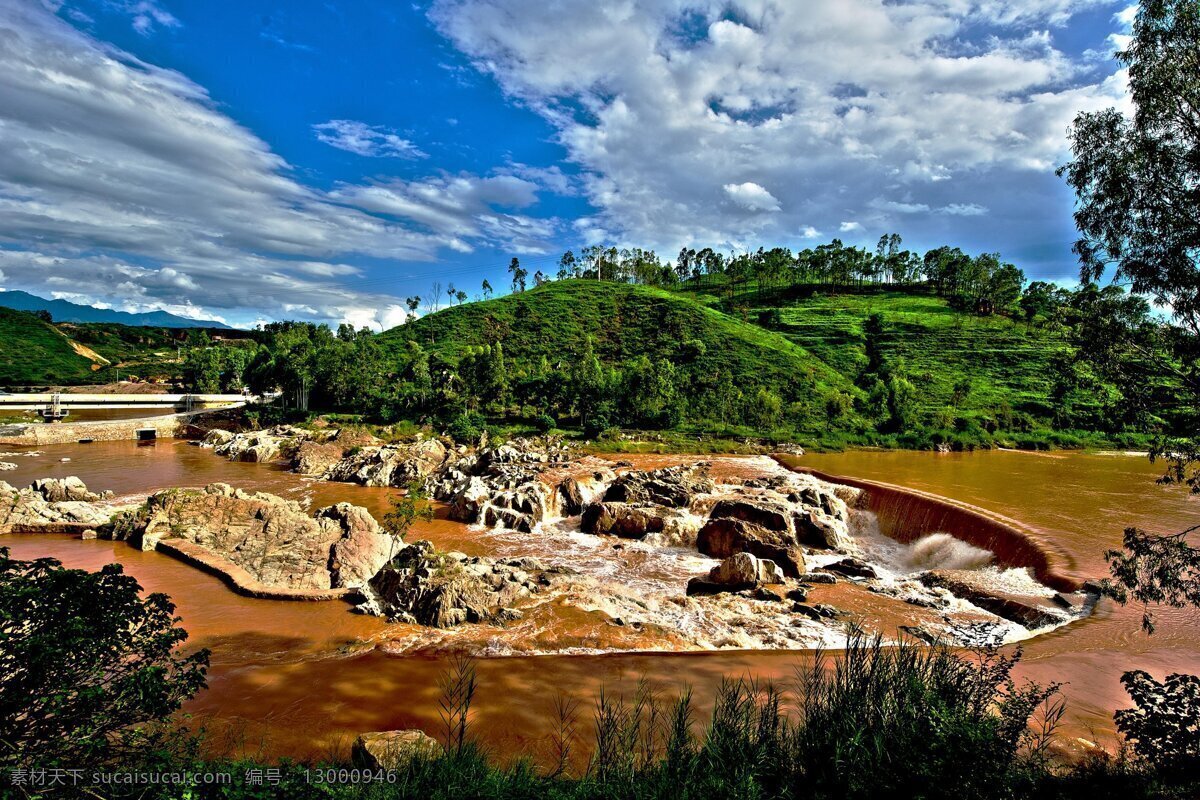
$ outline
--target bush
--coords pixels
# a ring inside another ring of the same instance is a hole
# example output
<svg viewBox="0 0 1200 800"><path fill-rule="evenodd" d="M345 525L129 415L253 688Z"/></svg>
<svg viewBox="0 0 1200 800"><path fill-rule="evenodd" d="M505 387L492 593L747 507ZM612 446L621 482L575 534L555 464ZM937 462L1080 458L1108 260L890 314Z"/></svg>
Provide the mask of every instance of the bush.
<svg viewBox="0 0 1200 800"><path fill-rule="evenodd" d="M158 592L141 598L141 586L116 563L95 572L65 568L55 559L23 561L10 558L8 548L0 548L0 765L49 767L56 764L77 768L144 755L158 739L143 726L163 720L206 685L208 650L182 656L176 649L188 636L176 623L175 608L167 596Z"/></svg>
<svg viewBox="0 0 1200 800"><path fill-rule="evenodd" d="M451 421L446 432L457 442L463 444L473 444L477 442L482 434L486 429L486 419L478 411L463 411Z"/></svg>
<svg viewBox="0 0 1200 800"><path fill-rule="evenodd" d="M557 428L557 421L550 415L545 413L541 413L534 418L533 423L535 428L542 433L546 433Z"/></svg>

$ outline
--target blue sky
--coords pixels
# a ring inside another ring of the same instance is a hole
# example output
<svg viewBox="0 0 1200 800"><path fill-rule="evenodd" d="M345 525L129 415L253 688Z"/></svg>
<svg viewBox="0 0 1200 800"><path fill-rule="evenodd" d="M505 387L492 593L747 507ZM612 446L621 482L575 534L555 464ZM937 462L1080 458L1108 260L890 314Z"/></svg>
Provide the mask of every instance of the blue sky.
<svg viewBox="0 0 1200 800"><path fill-rule="evenodd" d="M402 298L451 283L474 295L484 277L502 287L509 258L551 272L561 250L596 243L650 247L669 257L683 245L732 251L760 245L812 246L834 238L870 246L882 233L896 231L916 250L947 243L975 252L998 250L1036 278L1071 278L1071 197L1052 171L1066 156L1065 128L1076 112L1125 103L1124 77L1109 56L1131 21L1126 3L1101 0L743 0L436 0L430 3L238 2L171 0L0 0L0 201L0 287L132 310L162 309L244 325L271 319L300 318L388 327L401 319Z"/></svg>

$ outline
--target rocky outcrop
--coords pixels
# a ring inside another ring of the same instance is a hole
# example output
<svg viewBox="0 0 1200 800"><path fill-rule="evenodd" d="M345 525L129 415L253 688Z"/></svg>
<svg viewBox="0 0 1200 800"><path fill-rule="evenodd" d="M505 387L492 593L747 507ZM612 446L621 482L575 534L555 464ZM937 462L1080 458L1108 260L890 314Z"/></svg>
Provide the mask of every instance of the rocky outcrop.
<svg viewBox="0 0 1200 800"><path fill-rule="evenodd" d="M581 527L584 532L592 534L609 535L633 539L644 539L649 533L662 533L667 525L663 507L657 506L637 506L621 502L601 502L588 504L583 510L581 521Z"/></svg>
<svg viewBox="0 0 1200 800"><path fill-rule="evenodd" d="M441 469L426 480L426 487L436 499L449 503L451 519L529 532L538 524L551 517L569 515L597 492L592 481L604 479L604 470L582 471L579 463L570 461L570 451L554 440L544 441L520 439L495 447L484 447L472 452L459 452L449 457Z"/></svg>
<svg viewBox="0 0 1200 800"><path fill-rule="evenodd" d="M861 559L850 557L827 565L823 568L830 572L838 573L850 577L872 579L877 578L878 574L874 567Z"/></svg>
<svg viewBox="0 0 1200 800"><path fill-rule="evenodd" d="M253 578L267 586L320 590L361 585L385 564L399 545L393 537L382 532L367 510L344 503L319 510L314 518L307 515L298 504L269 494L249 492L214 483L203 490L170 490L153 494L142 508L125 515L114 524L113 535L140 544L144 550L154 549L161 539L181 539L190 541L246 570Z"/></svg>
<svg viewBox="0 0 1200 800"><path fill-rule="evenodd" d="M609 502L652 504L677 508L688 508L697 495L711 493L715 486L708 473L709 465L706 461L691 465L685 465L650 471L630 471L619 475L604 493L603 500Z"/></svg>
<svg viewBox="0 0 1200 800"><path fill-rule="evenodd" d="M408 444L394 444L353 448L349 455L329 467L322 475L328 480L349 482L370 486L406 487L415 482L424 482L440 469L447 460L448 448L439 439L422 439Z"/></svg>
<svg viewBox="0 0 1200 800"><path fill-rule="evenodd" d="M759 558L774 561L787 577L797 577L806 571L804 555L794 536L786 531L774 531L751 522L728 518L719 518L710 520L698 531L697 546L700 552L715 558L725 559L737 553L746 552Z"/></svg>
<svg viewBox="0 0 1200 800"><path fill-rule="evenodd" d="M945 589L955 596L967 601L984 610L1030 629L1041 628L1062 623L1068 618L1062 611L1050 605L1045 598L1008 594L997 590L983 583L977 573L964 570L934 570L922 574L918 579L928 587Z"/></svg>
<svg viewBox="0 0 1200 800"><path fill-rule="evenodd" d="M49 503L55 503L67 501L84 502L94 502L113 498L113 492L96 493L89 491L83 481L79 477L71 476L62 479L50 478L35 480L31 485L31 489Z"/></svg>
<svg viewBox="0 0 1200 800"><path fill-rule="evenodd" d="M359 607L359 611L386 617L392 621L414 623L446 629L465 623L496 622L520 618L521 614L513 605L541 591L552 583L551 572L534 559L518 559L503 561L480 557L469 557L460 553L438 553L428 541L419 541L405 547L369 581L362 591L366 599Z"/></svg>
<svg viewBox="0 0 1200 800"><path fill-rule="evenodd" d="M760 559L749 553L739 552L725 559L704 578L693 578L688 582L687 595L700 595L756 589L766 584L779 584L783 579L777 566L772 560Z"/></svg>
<svg viewBox="0 0 1200 800"><path fill-rule="evenodd" d="M415 759L430 760L435 759L443 754L443 749L437 741L420 730L408 729L389 731L364 733L357 737L351 746L351 760L356 767L372 771L383 770L391 771L403 768Z"/></svg>
<svg viewBox="0 0 1200 800"><path fill-rule="evenodd" d="M202 441L203 445L212 447L215 453L234 461L265 463L284 458L291 458L301 443L313 439L313 434L308 431L287 425L280 425L265 430L234 434L220 429L210 430Z"/></svg>
<svg viewBox="0 0 1200 800"><path fill-rule="evenodd" d="M111 504L112 492L96 493L89 491L84 483L76 476L62 479L44 479L36 481L27 489L18 489L0 480L0 534L16 532L67 532L98 528L108 525L113 516L128 507Z"/></svg>

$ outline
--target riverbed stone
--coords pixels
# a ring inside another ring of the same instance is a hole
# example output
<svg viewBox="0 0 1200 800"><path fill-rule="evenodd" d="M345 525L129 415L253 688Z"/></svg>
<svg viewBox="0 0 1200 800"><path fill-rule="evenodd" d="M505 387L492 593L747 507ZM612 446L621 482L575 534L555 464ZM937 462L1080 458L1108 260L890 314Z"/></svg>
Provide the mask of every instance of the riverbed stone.
<svg viewBox="0 0 1200 800"><path fill-rule="evenodd" d="M1048 598L1010 594L987 585L981 575L967 570L933 570L919 575L920 582L929 587L945 589L954 595L998 616L1030 629L1036 629L1062 623L1067 618L1062 610L1052 606Z"/></svg>
<svg viewBox="0 0 1200 800"><path fill-rule="evenodd" d="M76 477L62 480L46 479L35 481L30 488L18 489L0 480L0 534L21 531L69 532L80 530L101 528L108 525L113 516L132 507L115 505L110 502L111 492L93 493ZM81 497L92 498L85 500L51 500L46 497Z"/></svg>
<svg viewBox="0 0 1200 800"><path fill-rule="evenodd" d="M639 503L651 503L668 507L687 508L698 495L712 492L715 485L708 473L710 465L707 461L689 465L684 465L649 471L634 470L620 474L606 490L603 500L610 502Z"/></svg>
<svg viewBox="0 0 1200 800"><path fill-rule="evenodd" d="M619 502L601 502L588 504L583 510L581 525L583 531L590 534L607 535L614 535L622 538L641 539L652 533L660 533L664 531L666 523L661 507L651 506L637 506Z"/></svg>
<svg viewBox="0 0 1200 800"><path fill-rule="evenodd" d="M357 608L362 612L386 617L394 622L406 622L447 629L462 624L505 620L513 616L502 612L553 582L550 571L525 570L514 561L502 562L483 557L459 558L437 552L429 541L418 541L401 549L363 588L364 602Z"/></svg>
<svg viewBox="0 0 1200 800"><path fill-rule="evenodd" d="M401 769L415 759L430 760L435 759L442 755L443 749L437 741L422 731L414 729L362 733L356 738L351 747L351 760L356 767L369 770L394 770Z"/></svg>
<svg viewBox="0 0 1200 800"><path fill-rule="evenodd" d="M721 518L708 520L697 534L697 546L700 552L713 557L723 559L740 552L747 552L759 558L769 559L775 562L786 576L797 577L806 570L803 552L790 534L770 530L746 521L735 519Z"/></svg>

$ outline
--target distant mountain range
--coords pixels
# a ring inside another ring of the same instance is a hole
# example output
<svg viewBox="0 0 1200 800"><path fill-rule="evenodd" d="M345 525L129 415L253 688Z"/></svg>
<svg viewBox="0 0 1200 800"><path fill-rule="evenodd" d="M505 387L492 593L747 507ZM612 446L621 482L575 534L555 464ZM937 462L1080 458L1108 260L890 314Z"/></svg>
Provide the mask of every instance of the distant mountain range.
<svg viewBox="0 0 1200 800"><path fill-rule="evenodd" d="M228 325L217 321L190 319L162 311L131 313L82 305L63 300L49 300L21 291L1 291L0 296L0 306L28 312L49 311L54 322L81 323L117 323L132 326L183 328L207 328L230 329Z"/></svg>

